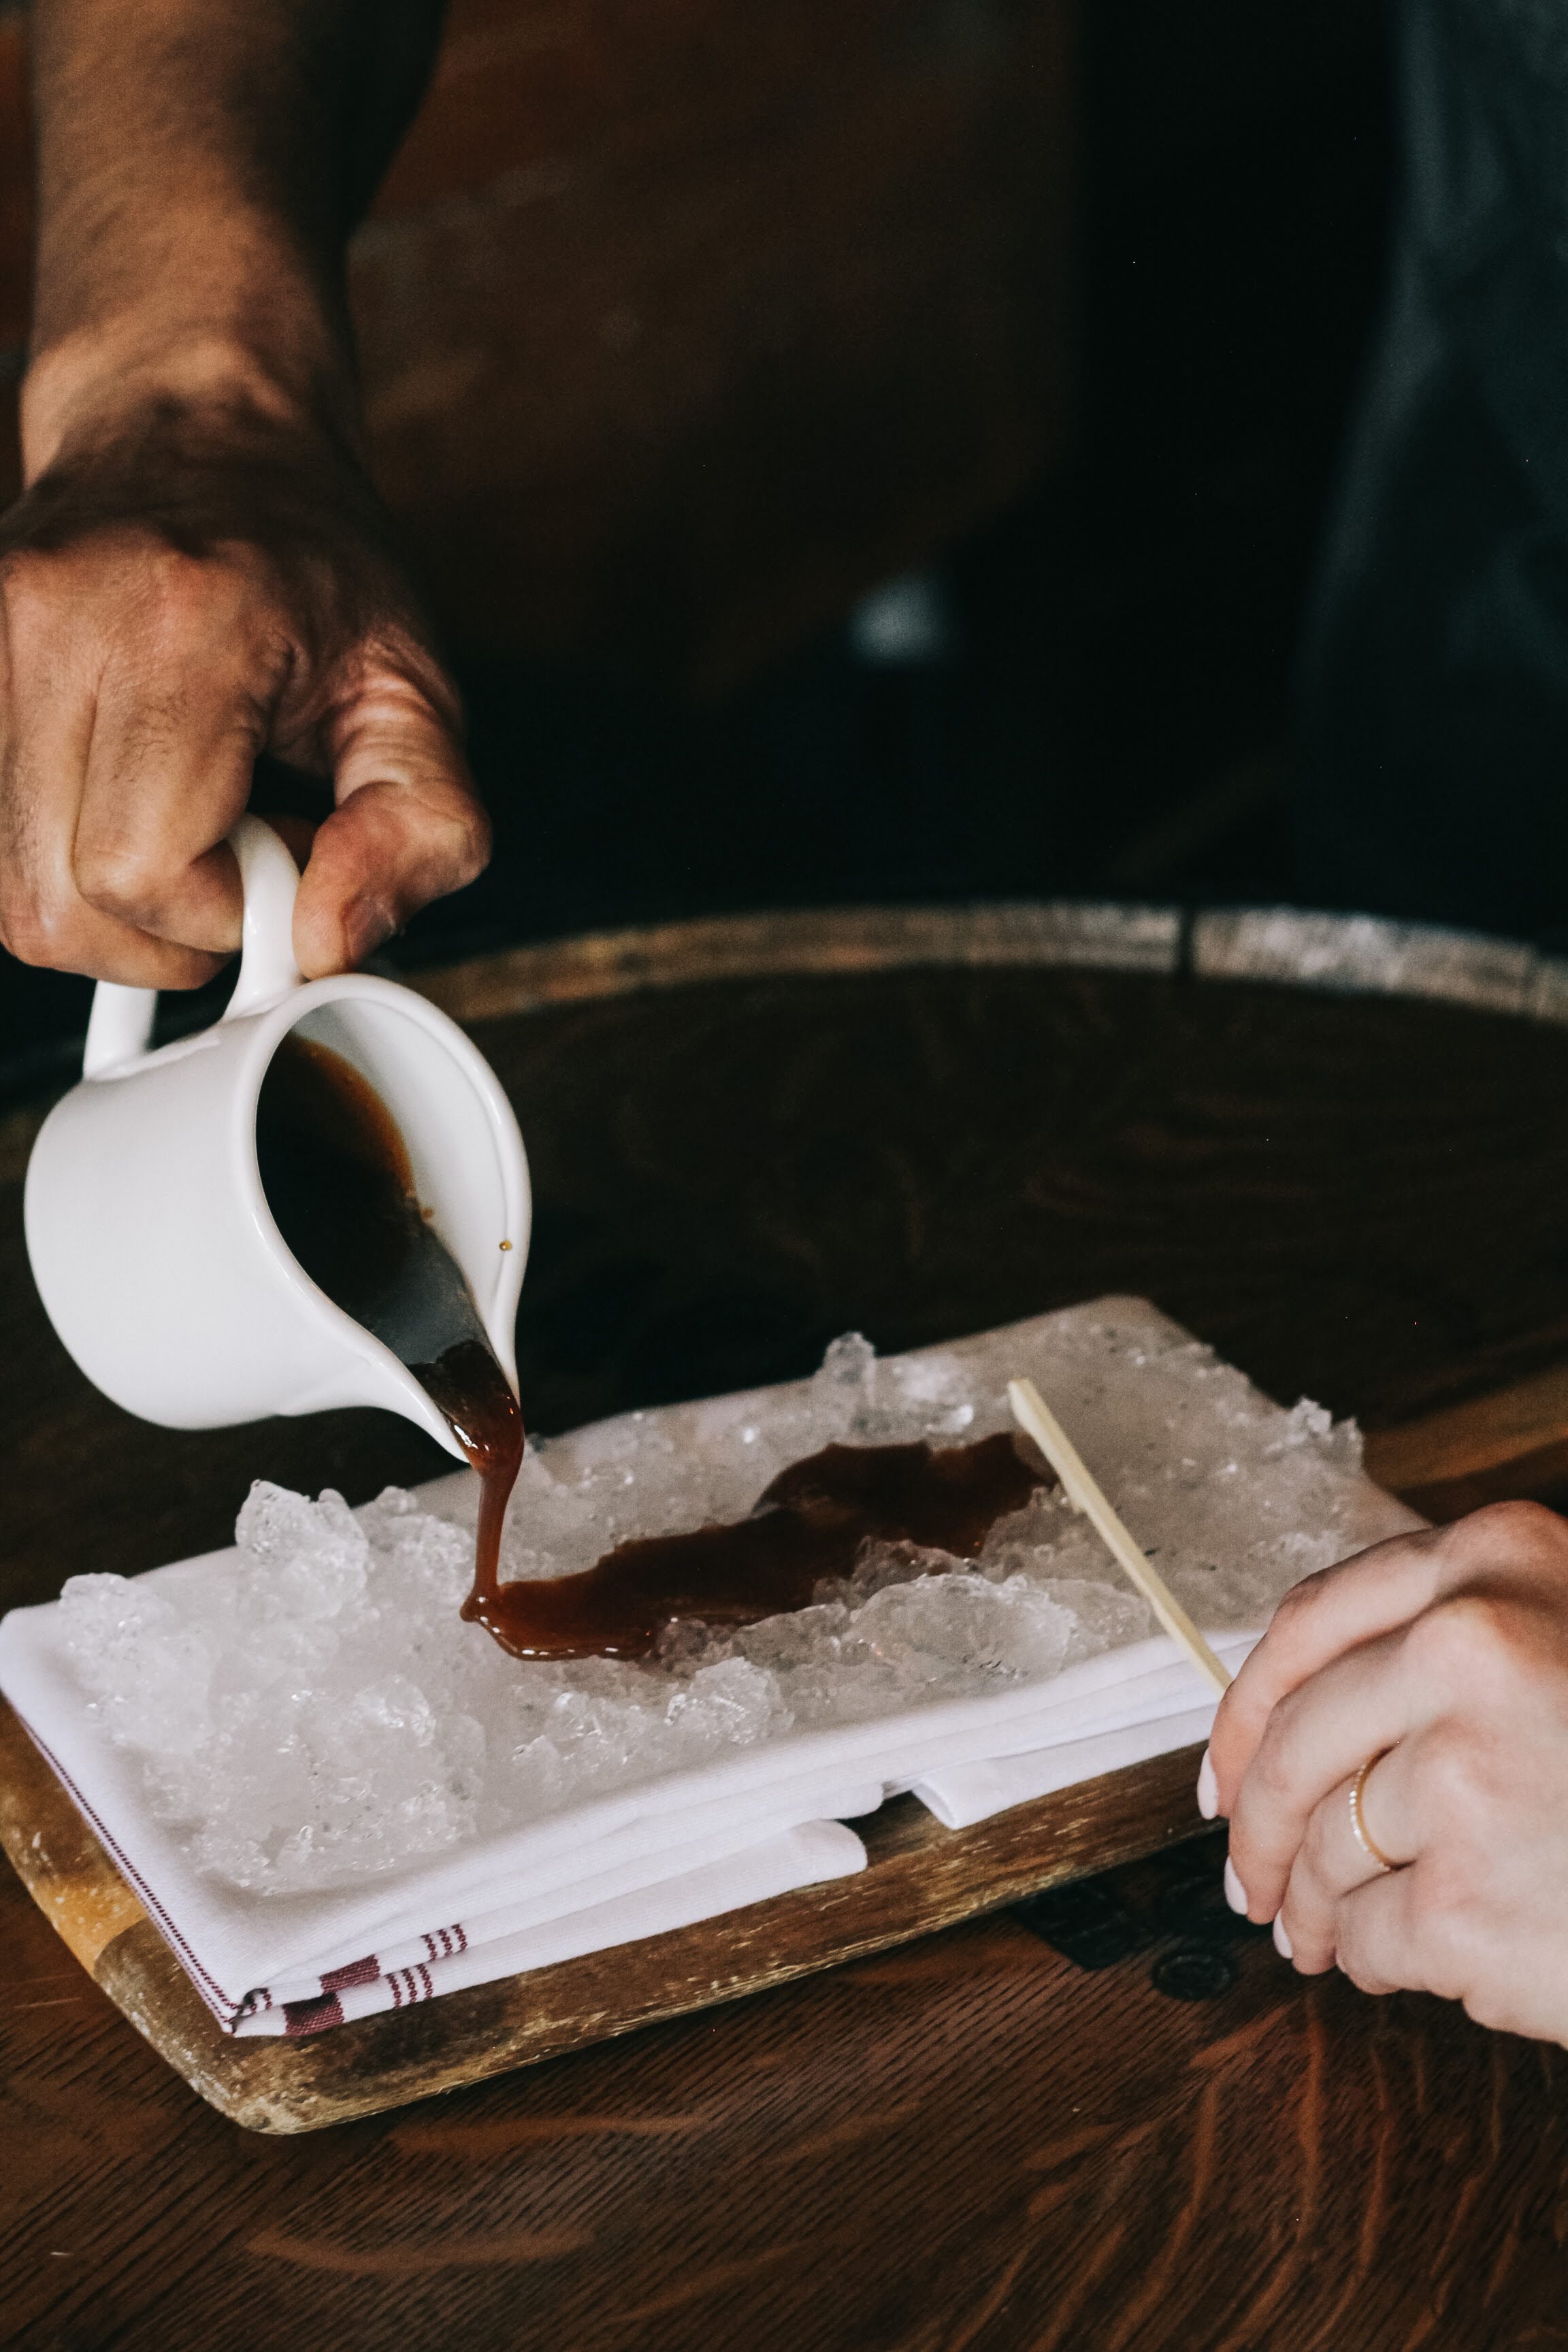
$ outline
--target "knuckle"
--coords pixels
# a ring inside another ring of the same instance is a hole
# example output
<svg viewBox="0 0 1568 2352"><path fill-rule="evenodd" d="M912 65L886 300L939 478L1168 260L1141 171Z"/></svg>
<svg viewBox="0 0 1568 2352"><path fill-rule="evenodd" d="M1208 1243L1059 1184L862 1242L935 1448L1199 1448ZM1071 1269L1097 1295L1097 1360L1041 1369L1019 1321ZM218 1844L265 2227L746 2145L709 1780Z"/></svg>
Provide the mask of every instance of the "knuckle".
<svg viewBox="0 0 1568 2352"><path fill-rule="evenodd" d="M1537 1501L1516 1498L1499 1501L1484 1507L1473 1516L1478 1523L1504 1534L1540 1540L1561 1540L1564 1533L1564 1524L1560 1515Z"/></svg>
<svg viewBox="0 0 1568 2352"><path fill-rule="evenodd" d="M0 545L0 592L8 603L26 598L38 574L38 564L30 551L12 546Z"/></svg>
<svg viewBox="0 0 1568 2352"><path fill-rule="evenodd" d="M0 889L0 941L16 959L27 966L68 970L72 964L72 926L61 911L44 905L35 897L14 888Z"/></svg>
<svg viewBox="0 0 1568 2352"><path fill-rule="evenodd" d="M1281 1709L1277 1707L1249 1767L1245 1786L1247 1797L1252 1801L1248 1811L1265 1817L1273 1815L1291 1793L1291 1775L1286 1752L1288 1743L1287 1727L1279 1720Z"/></svg>
<svg viewBox="0 0 1568 2352"><path fill-rule="evenodd" d="M1244 1822L1251 1844L1267 1849L1279 1838L1279 1826L1292 1814L1295 1787L1284 1749L1284 1743L1270 1727L1250 1764L1244 1786L1244 1804L1237 1807L1237 1822Z"/></svg>
<svg viewBox="0 0 1568 2352"><path fill-rule="evenodd" d="M1314 1708L1310 1684L1287 1693L1273 1706L1253 1764L1260 1790L1275 1804L1294 1801L1300 1790L1304 1767L1309 1765L1313 1736Z"/></svg>
<svg viewBox="0 0 1568 2352"><path fill-rule="evenodd" d="M1476 1691L1483 1680L1511 1662L1518 1644L1517 1610L1505 1596L1481 1590L1455 1594L1434 1604L1413 1622L1405 1638L1413 1667L1425 1681Z"/></svg>
<svg viewBox="0 0 1568 2352"><path fill-rule="evenodd" d="M1442 1823L1445 1839L1472 1845L1482 1833L1495 1804L1493 1779L1481 1747L1450 1724L1429 1732L1422 1740L1416 1766L1422 1814Z"/></svg>
<svg viewBox="0 0 1568 2352"><path fill-rule="evenodd" d="M150 845L137 842L112 842L79 845L76 860L76 881L82 898L97 910L133 921L141 921L157 910L167 880L164 866Z"/></svg>
<svg viewBox="0 0 1568 2352"><path fill-rule="evenodd" d="M0 908L0 942L17 961L27 966L47 967L56 962L47 928L40 924L26 911Z"/></svg>
<svg viewBox="0 0 1568 2352"><path fill-rule="evenodd" d="M1492 2032L1510 2032L1537 2038L1542 2033L1541 2021L1518 1986L1505 1981L1501 1975L1488 1972L1468 1986L1458 1997L1468 2015L1478 2024Z"/></svg>
<svg viewBox="0 0 1568 2352"><path fill-rule="evenodd" d="M1280 1637L1290 1642L1310 1622L1321 1603L1323 1571L1317 1571L1288 1590L1279 1602L1269 1624L1269 1637L1278 1644Z"/></svg>
<svg viewBox="0 0 1568 2352"><path fill-rule="evenodd" d="M1335 1562L1300 1580L1286 1591L1275 1610L1261 1649L1282 1669L1289 1661L1319 1658L1342 1646L1347 1605L1352 1607L1369 1553L1363 1552Z"/></svg>
<svg viewBox="0 0 1568 2352"><path fill-rule="evenodd" d="M155 643L178 644L206 625L211 618L215 589L211 565L163 546L147 556L137 604L141 635Z"/></svg>
<svg viewBox="0 0 1568 2352"><path fill-rule="evenodd" d="M417 852L415 869L423 884L447 889L458 887L476 877L489 863L492 843L490 822L481 805L465 792L461 793L445 793L436 801L425 797L417 805Z"/></svg>
<svg viewBox="0 0 1568 2352"><path fill-rule="evenodd" d="M1327 1818L1325 1806L1321 1805L1314 1811L1308 1822L1302 1838L1301 1857L1307 1872L1315 1881L1326 1883L1330 1877L1333 1853L1333 1834Z"/></svg>
<svg viewBox="0 0 1568 2352"><path fill-rule="evenodd" d="M1413 1945L1422 1982L1433 1992L1448 1999L1461 1999L1470 1980L1473 1940L1472 1908L1468 1890L1450 1864L1432 1857L1419 1874L1419 1884L1411 1890L1409 1916Z"/></svg>
<svg viewBox="0 0 1568 2352"><path fill-rule="evenodd" d="M9 630L26 632L30 625L58 616L58 606L68 585L62 577L63 561L59 557L24 548L0 549L0 596Z"/></svg>
<svg viewBox="0 0 1568 2352"><path fill-rule="evenodd" d="M1341 1945L1336 1951L1336 1963L1343 1975L1362 1992L1374 1996L1385 1992L1389 1988L1386 1980L1353 1946Z"/></svg>
<svg viewBox="0 0 1568 2352"><path fill-rule="evenodd" d="M492 829L488 815L476 803L456 829L454 862L461 871L466 881L474 879L489 864L492 847Z"/></svg>
<svg viewBox="0 0 1568 2352"><path fill-rule="evenodd" d="M1450 1533L1450 1540L1457 1543L1468 1558L1473 1554L1493 1561L1560 1556L1568 1550L1568 1525L1561 1516L1537 1502L1512 1498L1487 1505L1468 1515Z"/></svg>
<svg viewBox="0 0 1568 2352"><path fill-rule="evenodd" d="M1461 1997L1464 2011L1475 2023L1490 2032L1505 2032L1513 2030L1512 2008L1500 2000L1493 1988L1483 1985L1467 1990Z"/></svg>

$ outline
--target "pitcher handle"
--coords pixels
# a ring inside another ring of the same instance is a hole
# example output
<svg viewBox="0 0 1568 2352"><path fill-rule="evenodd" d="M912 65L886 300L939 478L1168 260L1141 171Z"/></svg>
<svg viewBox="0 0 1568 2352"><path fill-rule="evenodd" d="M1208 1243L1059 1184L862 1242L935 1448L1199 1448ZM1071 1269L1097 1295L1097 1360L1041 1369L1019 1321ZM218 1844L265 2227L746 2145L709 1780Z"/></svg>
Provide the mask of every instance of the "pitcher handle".
<svg viewBox="0 0 1568 2352"><path fill-rule="evenodd" d="M221 1018L226 1021L259 1011L301 982L292 949L292 915L300 879L293 857L273 828L253 814L242 815L227 837L238 863L245 900L239 971L232 997ZM100 982L95 990L84 1047L83 1078L100 1077L145 1052L151 1043L158 991Z"/></svg>

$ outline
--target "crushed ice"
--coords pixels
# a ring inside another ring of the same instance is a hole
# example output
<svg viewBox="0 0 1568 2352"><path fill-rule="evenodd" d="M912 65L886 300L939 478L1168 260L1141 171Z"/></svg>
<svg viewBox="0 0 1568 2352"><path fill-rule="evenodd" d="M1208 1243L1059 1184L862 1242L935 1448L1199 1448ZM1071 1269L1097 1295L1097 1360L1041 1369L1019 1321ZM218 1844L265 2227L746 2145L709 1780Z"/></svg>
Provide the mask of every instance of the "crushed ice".
<svg viewBox="0 0 1568 2352"><path fill-rule="evenodd" d="M234 1885L279 1895L344 1885L574 1802L802 1727L868 1718L1056 1671L1152 1630L1143 1603L1125 1588L1089 1530L1050 1493L999 1524L975 1562L910 1546L866 1546L855 1572L805 1610L715 1638L695 1623L673 1626L657 1660L519 1664L457 1615L472 1571L471 1499L437 1518L396 1488L356 1512L330 1489L317 1502L258 1482L239 1515L233 1559L157 1570L150 1577L77 1576L61 1597L68 1648L90 1707L114 1742L139 1753L155 1812L185 1840L198 1867ZM1050 1391L1085 1454L1190 1612L1208 1628L1258 1620L1289 1584L1355 1547L1360 1437L1306 1400L1286 1413L1201 1346L1073 1312L1051 1319ZM1003 1333L920 1358L880 1360L858 1334L835 1340L815 1379L774 1392L627 1417L530 1447L511 1510L502 1567L511 1576L557 1575L585 1568L620 1539L742 1517L777 1471L830 1442L961 1442L1007 1426L1004 1383L1018 1367L1016 1340Z"/></svg>

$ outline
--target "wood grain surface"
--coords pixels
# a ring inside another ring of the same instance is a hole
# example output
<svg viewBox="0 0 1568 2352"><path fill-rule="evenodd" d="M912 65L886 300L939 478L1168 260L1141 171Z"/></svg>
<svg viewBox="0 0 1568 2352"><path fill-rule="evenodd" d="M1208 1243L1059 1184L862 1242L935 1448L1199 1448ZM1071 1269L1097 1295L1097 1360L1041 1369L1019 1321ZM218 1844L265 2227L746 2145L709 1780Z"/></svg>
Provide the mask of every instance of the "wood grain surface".
<svg viewBox="0 0 1568 2352"><path fill-rule="evenodd" d="M1564 2062L1425 2000L1366 2001L1341 1982L1296 1980L1263 1938L1225 1943L1212 1841L1093 1885L1126 1930L1104 1968L1086 1971L1017 1909L382 2118L290 2140L240 2133L197 2101L121 2019L9 1875L0 1888L9 1989L0 2026L0 2299L12 2341L42 2347L529 2345L945 2352L1531 2346L1564 2341ZM478 1024L531 1139L542 1216L520 1337L542 1424L803 1370L831 1332L857 1323L891 1349L1114 1288L1145 1291L1287 1399L1303 1389L1385 1431L1544 1372L1568 1354L1568 1030L1471 1009L1150 973L1013 968L754 978L574 1001ZM13 1185L0 1198L0 1283L8 1335L0 1392L12 1436L4 1598L45 1598L72 1569L140 1567L222 1540L250 1475L337 1481L354 1497L437 1466L414 1433L369 1413L198 1435L145 1430L88 1392L47 1331L25 1276ZM1210 1889L1200 1934L1189 1890Z"/></svg>

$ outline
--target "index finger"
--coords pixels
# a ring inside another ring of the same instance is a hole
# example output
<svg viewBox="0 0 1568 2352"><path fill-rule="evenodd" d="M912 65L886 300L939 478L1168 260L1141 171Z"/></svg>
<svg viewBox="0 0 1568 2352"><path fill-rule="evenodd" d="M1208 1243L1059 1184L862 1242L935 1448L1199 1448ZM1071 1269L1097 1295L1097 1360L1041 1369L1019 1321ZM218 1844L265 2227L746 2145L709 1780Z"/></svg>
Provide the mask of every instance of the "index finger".
<svg viewBox="0 0 1568 2352"><path fill-rule="evenodd" d="M1434 1529L1392 1538L1307 1579L1286 1593L1263 1639L1256 1645L1221 1700L1210 1736L1209 1755L1217 1790L1219 1812L1231 1815L1243 1781L1277 1705L1350 1650L1408 1624L1446 1588L1452 1530Z"/></svg>
<svg viewBox="0 0 1568 2352"><path fill-rule="evenodd" d="M301 970L309 976L351 968L419 908L472 880L489 861L489 827L464 758L454 718L432 700L418 679L385 673L359 685L332 717L326 739L333 765L336 808L315 833L296 908L295 944Z"/></svg>

